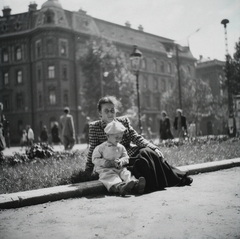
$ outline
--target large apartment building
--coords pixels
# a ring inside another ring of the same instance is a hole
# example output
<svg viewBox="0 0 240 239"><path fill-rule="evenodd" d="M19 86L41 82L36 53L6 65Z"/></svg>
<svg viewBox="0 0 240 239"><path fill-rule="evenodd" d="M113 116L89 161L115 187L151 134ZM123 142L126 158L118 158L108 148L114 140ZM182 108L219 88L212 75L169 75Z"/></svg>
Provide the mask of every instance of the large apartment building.
<svg viewBox="0 0 240 239"><path fill-rule="evenodd" d="M0 100L4 105L4 114L9 122L11 142L18 143L22 129L29 123L32 127L37 138L43 125L47 126L49 130L54 122L59 120L65 106L69 106L74 119L77 136L82 132L85 120L81 111L81 97L79 93L84 80L81 69L78 64L78 57L84 50L86 42L93 36L98 36L112 41L117 48L129 56L132 51L133 45L137 45L143 54L143 61L139 77L140 91L140 99L142 114L146 115L146 122L151 119L151 126L153 131L157 131L159 127L157 117L161 110L161 94L177 84L176 69L176 56L173 52L173 58L167 58L167 50L175 47L174 40L144 32L142 25L137 29L132 29L129 21L124 25L119 25L92 17L82 10L72 12L63 9L59 1L55 0L48 0L37 10L37 3L30 3L27 12L12 15L10 6L3 8L3 14L0 18L0 65ZM181 67L186 68L191 76L195 76L195 59L189 50L179 53Z"/></svg>

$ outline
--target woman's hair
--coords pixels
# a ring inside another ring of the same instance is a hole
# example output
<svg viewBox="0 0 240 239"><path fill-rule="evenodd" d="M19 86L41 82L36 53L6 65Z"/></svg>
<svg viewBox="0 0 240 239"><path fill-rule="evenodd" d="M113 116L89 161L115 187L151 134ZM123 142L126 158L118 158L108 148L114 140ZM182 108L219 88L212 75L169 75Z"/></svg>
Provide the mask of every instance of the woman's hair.
<svg viewBox="0 0 240 239"><path fill-rule="evenodd" d="M117 97L113 96L104 96L106 97L102 97L98 102L97 107L98 111L101 111L103 103L104 104L110 103L113 104L116 110L118 111L122 105L120 101L115 98Z"/></svg>

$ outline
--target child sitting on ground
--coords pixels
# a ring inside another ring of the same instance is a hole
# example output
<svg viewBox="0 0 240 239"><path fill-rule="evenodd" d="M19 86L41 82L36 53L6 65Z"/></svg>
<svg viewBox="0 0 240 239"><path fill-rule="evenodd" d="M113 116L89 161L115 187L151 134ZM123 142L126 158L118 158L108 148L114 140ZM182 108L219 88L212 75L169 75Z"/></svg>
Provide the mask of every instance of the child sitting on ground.
<svg viewBox="0 0 240 239"><path fill-rule="evenodd" d="M92 155L92 161L95 166L94 169L99 175L99 180L102 182L109 192L118 193L122 196L124 196L128 193L133 192L137 194L143 194L145 188L146 182L145 178L141 177L137 180L134 176L131 176L131 172L125 167L123 167L129 163L129 157L125 148L120 142L124 133L126 129L119 121L113 121L107 125L104 130L107 136L107 140L95 148Z"/></svg>

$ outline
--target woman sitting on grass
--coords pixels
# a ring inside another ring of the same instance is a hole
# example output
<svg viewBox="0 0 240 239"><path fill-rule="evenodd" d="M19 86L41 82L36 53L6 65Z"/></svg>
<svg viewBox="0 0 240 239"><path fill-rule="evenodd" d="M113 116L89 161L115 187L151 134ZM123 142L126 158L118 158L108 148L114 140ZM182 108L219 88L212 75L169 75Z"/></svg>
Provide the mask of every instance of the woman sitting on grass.
<svg viewBox="0 0 240 239"><path fill-rule="evenodd" d="M95 148L102 143L107 140L107 136L104 130L107 124L114 120L120 122L126 129L120 142L126 149L130 158L128 168L137 179L144 177L146 181L145 193L163 189L166 187L190 185L193 181L192 178L188 177L186 172L183 172L168 164L165 160L159 148L145 139L134 130L130 124L128 117L116 117L116 112L122 104L113 96L107 96L100 99L98 103L98 111L101 118L100 120L90 123L89 128L89 142L90 146L86 166L86 171L92 172L94 166L92 162L92 155Z"/></svg>

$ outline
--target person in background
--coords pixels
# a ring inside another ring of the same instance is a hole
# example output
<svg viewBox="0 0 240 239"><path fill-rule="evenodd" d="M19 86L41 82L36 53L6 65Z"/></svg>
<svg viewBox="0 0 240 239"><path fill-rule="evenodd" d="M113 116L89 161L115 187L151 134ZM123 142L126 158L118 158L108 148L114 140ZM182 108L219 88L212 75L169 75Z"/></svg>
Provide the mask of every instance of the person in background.
<svg viewBox="0 0 240 239"><path fill-rule="evenodd" d="M5 134L6 136L6 126L7 122L5 116L3 112L3 108L4 108L2 103L0 101L0 122L2 125L2 136L4 139L4 144L6 148Z"/></svg>
<svg viewBox="0 0 240 239"><path fill-rule="evenodd" d="M69 107L65 107L64 110L64 116L63 114L60 118L60 128L62 140L65 150L69 150L72 149L75 143L75 130L73 118L71 114L70 115L70 111Z"/></svg>
<svg viewBox="0 0 240 239"><path fill-rule="evenodd" d="M27 131L24 129L23 128L21 137L20 141L21 151L25 145L26 147L28 143L27 138Z"/></svg>
<svg viewBox="0 0 240 239"><path fill-rule="evenodd" d="M165 140L172 139L174 138L172 134L171 129L170 121L167 115L167 112L166 111L162 111L161 114L160 125L159 132L160 136L160 140Z"/></svg>
<svg viewBox="0 0 240 239"><path fill-rule="evenodd" d="M140 177L138 181L125 166L129 163L129 157L125 148L122 144L119 143L126 129L120 122L116 121L112 121L105 127L104 131L107 136L107 140L95 148L92 155L92 161L95 166L94 169L99 175L99 181L102 182L109 192L118 192L121 196L125 196L127 193L134 192L141 195L144 191L145 185L146 183L144 178Z"/></svg>
<svg viewBox="0 0 240 239"><path fill-rule="evenodd" d="M196 125L194 121L192 121L189 126L188 128L189 138L191 140L195 139L196 137Z"/></svg>
<svg viewBox="0 0 240 239"><path fill-rule="evenodd" d="M48 131L46 125L44 125L40 135L41 142L46 143L48 143Z"/></svg>
<svg viewBox="0 0 240 239"><path fill-rule="evenodd" d="M26 130L27 128L27 137L28 145L29 147L33 146L34 140L34 133L30 125L27 125Z"/></svg>
<svg viewBox="0 0 240 239"><path fill-rule="evenodd" d="M87 144L87 148L89 145L89 129L90 117L86 117L86 121L83 131L84 137Z"/></svg>
<svg viewBox="0 0 240 239"><path fill-rule="evenodd" d="M61 141L59 135L59 130L58 123L56 122L54 122L54 124L51 130L52 138L52 143L55 144L59 144Z"/></svg>
<svg viewBox="0 0 240 239"><path fill-rule="evenodd" d="M181 109L177 109L176 111L177 115L175 118L174 123L174 128L177 132L177 137L180 139L184 138L184 135L187 131L186 117L182 115L182 111Z"/></svg>
<svg viewBox="0 0 240 239"><path fill-rule="evenodd" d="M3 125L4 124L0 123L0 151L3 151L6 147L5 139L3 135Z"/></svg>

